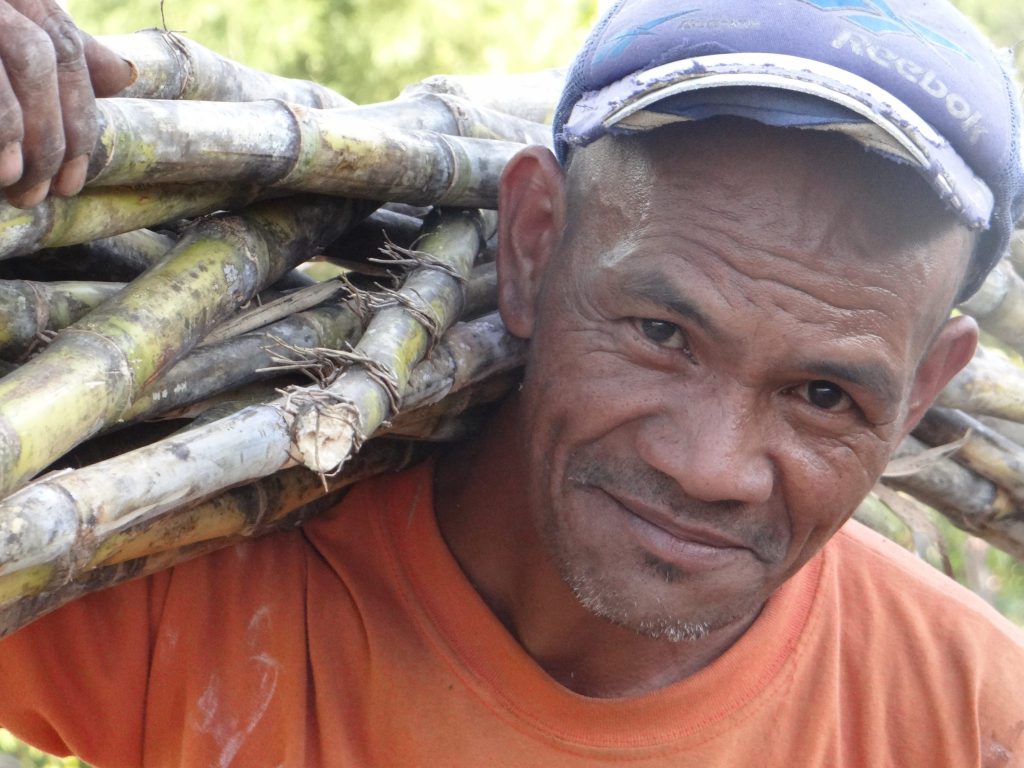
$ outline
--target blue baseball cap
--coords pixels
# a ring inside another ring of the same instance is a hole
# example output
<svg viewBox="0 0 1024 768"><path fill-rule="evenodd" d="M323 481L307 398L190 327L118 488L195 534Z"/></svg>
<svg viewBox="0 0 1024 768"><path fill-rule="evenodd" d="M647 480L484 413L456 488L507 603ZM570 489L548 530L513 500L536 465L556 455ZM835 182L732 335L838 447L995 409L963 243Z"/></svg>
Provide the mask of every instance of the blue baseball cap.
<svg viewBox="0 0 1024 768"><path fill-rule="evenodd" d="M966 226L981 233L959 300L972 295L1008 247L1014 227L1024 210L1024 169L1021 156L1020 109L1010 71L1010 54L997 52L964 16L944 0L618 0L593 30L569 72L553 124L556 155L564 165L573 147L585 146L605 135L641 132L674 123L730 115L775 126L840 132L891 160L913 167Z"/></svg>

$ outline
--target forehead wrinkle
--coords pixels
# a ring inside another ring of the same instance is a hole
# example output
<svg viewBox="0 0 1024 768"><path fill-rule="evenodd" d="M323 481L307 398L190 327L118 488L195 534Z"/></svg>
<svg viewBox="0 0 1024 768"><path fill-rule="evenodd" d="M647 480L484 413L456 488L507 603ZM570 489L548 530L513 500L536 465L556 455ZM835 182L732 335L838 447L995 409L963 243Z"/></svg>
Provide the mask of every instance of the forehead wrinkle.
<svg viewBox="0 0 1024 768"><path fill-rule="evenodd" d="M870 305L865 299L865 293L882 302L901 299L897 293L874 286L870 287L849 281L835 282L823 280L814 285L825 284L837 294L825 299L813 292L812 288L793 285L770 277L759 276L750 278L751 283L763 288L769 286L776 290L764 291L766 298L760 302L754 295L745 295L745 299L756 306L771 307L793 315L795 307L786 302L787 298L813 302L817 309L826 308L830 315L838 314L844 317L857 316L858 324L864 324L868 316L879 315L880 322L885 322L889 319L884 310ZM817 318L813 323L820 326L825 321Z"/></svg>
<svg viewBox="0 0 1024 768"><path fill-rule="evenodd" d="M828 251L820 258L809 263L806 255L794 249L790 243L774 247L731 232L726 229L709 225L707 229L734 243L736 248L700 244L726 266L732 276L748 283L751 288L738 291L748 303L761 305L756 296L763 290L768 303L779 309L791 312L793 308L780 303L781 296L790 296L811 301L818 306L826 305L836 310L852 313L878 312L880 306L903 299L898 292L881 283L890 270L880 269L877 282L867 283L864 278L871 276L861 269L871 263L870 257L858 250L847 267ZM799 284L791 283L794 264L802 277ZM855 277L848 277L846 272L858 270ZM777 278L780 273L787 275L787 282Z"/></svg>
<svg viewBox="0 0 1024 768"><path fill-rule="evenodd" d="M715 292L729 309L738 311L745 306L768 312L772 317L785 316L800 325L816 329L827 328L848 338L850 328L844 328L844 321L854 321L858 329L858 337L877 339L886 346L890 346L877 331L892 321L881 307L898 295L881 286L868 286L833 275L807 270L815 278L811 286L794 285L776 279L778 261L790 262L799 260L748 244L747 252L756 251L756 256L743 260L743 270L736 263L732 250L696 237L689 237L684 241L692 247L698 247L714 258L713 265L722 264L709 270L699 260L687 259L690 267L704 273L718 288ZM692 319L716 339L724 339L727 334L679 285L679 278L660 269L635 269L625 280L623 288ZM852 362L845 367L838 363L808 360L807 369L838 376L884 395L898 397L902 386L892 370L883 363ZM827 299L812 292L815 285L828 285L831 289ZM759 325L760 332L777 332L778 325L769 321ZM716 228L720 235L740 246L740 241L727 231ZM801 316L803 306L816 315L811 320ZM893 350L901 356L906 356L908 349ZM749 263L757 264L758 269L750 269ZM728 285L734 290L722 290Z"/></svg>
<svg viewBox="0 0 1024 768"><path fill-rule="evenodd" d="M710 221L685 233L671 231L664 234L649 227L634 240L620 242L614 250L618 260L645 253L668 253L685 264L685 270L702 273L706 280L716 286L716 294L733 310L745 306L779 309L791 315L794 307L782 300L781 294L812 301L818 308L825 305L845 313L876 311L862 302L844 302L845 297L866 289L862 284L844 280L837 286L837 276L830 276L805 267L804 271L814 279L808 287L795 286L777 279L780 263L788 265L801 260L764 249L761 245L737 236L727 227L716 226ZM675 270L632 268L623 285L625 289L667 307L681 314L692 317L711 331L715 325L713 319L698 310L695 302L684 298ZM818 285L838 290L838 296L830 296L827 302L812 291ZM778 290L764 290L769 285Z"/></svg>
<svg viewBox="0 0 1024 768"><path fill-rule="evenodd" d="M684 234L669 232L670 246L690 268L699 271L717 287L716 292L731 309L738 310L745 306L768 310L779 310L802 323L839 328L842 320L852 318L869 333L892 322L885 309L895 301L902 302L902 296L881 284L865 285L863 272L853 279L835 271L836 259L829 258L833 272L824 272L806 264L806 259L788 247L773 250L722 225L722 220L708 219L698 228L692 228ZM828 318L817 317L811 321L801 320L797 313L801 305L806 306L827 310ZM780 273L790 275L794 264L799 266L804 279L798 286L777 278ZM643 239L655 243L664 236L648 227ZM660 279L668 283L673 277L659 272ZM708 326L714 325L712 319L708 318Z"/></svg>
<svg viewBox="0 0 1024 768"><path fill-rule="evenodd" d="M786 166L790 174L785 195L754 196L743 182L745 177L718 176L711 185L696 183L686 173L668 177L665 187L682 194L686 207L700 217L700 227L737 244L737 253L754 252L757 259L745 259L749 275L774 274L777 258L808 266L810 275L820 274L822 279L813 283L830 289L830 293L867 290L881 301L901 295L881 287L886 278L898 273L902 265L911 265L918 253L894 253L891 246L912 245L917 252L939 237L945 229L931 227L926 239L911 222L894 233L892 221L868 225L881 219L890 219L895 215L879 209L892 207L880 200L868 206L863 197L874 189L864 187L866 182L830 185L828 196L821 195L821 166L793 163ZM796 199L828 214L810 218L788 215ZM844 273L873 265L879 270L875 285L864 284L865 272L846 279ZM731 263L730 252L715 248L715 253ZM918 263L910 269L928 272L929 264ZM829 274L813 269L816 262L827 266ZM910 279L924 281L928 274L911 274ZM851 309L856 308L840 301L836 305ZM817 260L806 258L810 254L818 254ZM844 254L842 262L834 254Z"/></svg>
<svg viewBox="0 0 1024 768"><path fill-rule="evenodd" d="M887 349L884 357L892 362L911 359L913 344L911 336L902 337L902 343L894 345L894 340L886 337L884 330L894 321L884 309L869 306L863 301L852 304L833 299L826 302L813 294L787 284L772 280L761 280L781 289L786 294L782 296L776 291L768 292L767 301L758 301L751 297L745 297L751 304L763 310L776 314L780 312L793 319L797 325L808 328L813 333L826 329L842 337L849 346L855 342L857 347L870 344ZM866 380L875 379L886 385L878 388L897 395L901 390L901 385L889 366L884 366L889 373L870 377L858 377ZM801 298L813 302L811 318L802 317L799 308L802 303ZM771 324L763 323L760 330L769 330ZM797 300L792 303L784 299L796 296ZM816 306L818 313L814 314Z"/></svg>

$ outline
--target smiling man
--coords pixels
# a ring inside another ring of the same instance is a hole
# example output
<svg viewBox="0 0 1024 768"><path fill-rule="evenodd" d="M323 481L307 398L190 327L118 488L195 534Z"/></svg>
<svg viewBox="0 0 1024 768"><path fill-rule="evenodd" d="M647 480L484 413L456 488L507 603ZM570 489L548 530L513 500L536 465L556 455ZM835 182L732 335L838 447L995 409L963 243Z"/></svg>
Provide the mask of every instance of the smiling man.
<svg viewBox="0 0 1024 768"><path fill-rule="evenodd" d="M521 593L564 594L564 608L548 616L563 630L574 613L590 636L604 628L616 655L646 646L656 681L678 678L702 668L747 629L771 594L833 536L874 484L892 451L948 378L971 357L977 334L969 318L947 319L975 239L910 170L868 154L845 138L765 128L741 121L710 120L630 137L603 139L574 157L565 183L559 166L541 150L526 151L509 168L504 199L503 313L510 330L532 341L524 389L507 404L485 451L440 465L453 492L437 495L441 528L463 566L528 648L532 647L533 605L515 606ZM581 656L570 664L576 687L598 696L634 693L653 687L629 671L616 684L604 659ZM481 539L487 549L462 556L462 539L477 537L493 516L492 535ZM520 446L519 461L508 466L508 445ZM647 640L693 640L680 646ZM590 668L603 681L590 687ZM629 632L607 628L607 619Z"/></svg>
<svg viewBox="0 0 1024 768"><path fill-rule="evenodd" d="M993 53L967 22L946 4L913 2L623 0L600 22L570 73L555 123L557 157L539 146L522 150L505 171L500 199L499 302L508 329L531 342L522 387L501 404L487 429L426 466L358 485L337 509L302 529L240 546L74 603L0 643L0 721L53 751L74 751L99 765L392 766L1024 766L1024 644L1018 631L974 597L894 545L847 520L941 388L972 356L978 333L972 320L949 315L1000 257L1024 202L1013 86Z"/></svg>

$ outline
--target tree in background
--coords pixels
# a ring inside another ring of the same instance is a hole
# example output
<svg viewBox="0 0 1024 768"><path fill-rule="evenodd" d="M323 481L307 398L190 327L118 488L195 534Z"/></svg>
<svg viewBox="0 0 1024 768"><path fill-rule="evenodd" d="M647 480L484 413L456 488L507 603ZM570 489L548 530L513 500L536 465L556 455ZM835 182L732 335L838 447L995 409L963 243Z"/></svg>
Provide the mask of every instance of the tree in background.
<svg viewBox="0 0 1024 768"><path fill-rule="evenodd" d="M117 34L148 27L163 27L184 33L220 53L260 69L322 82L362 104L392 98L406 85L436 73L482 73L525 71L568 64L598 12L599 0L518 0L481 0L441 3L418 0L249 0L242 6L222 0L68 0L69 10L84 28L97 34ZM1017 0L953 0L956 5L973 18L1001 45L1015 46L1024 39L1024 5ZM1024 65L1024 54L1017 52L1017 64Z"/></svg>
<svg viewBox="0 0 1024 768"><path fill-rule="evenodd" d="M1024 73L1024 39L1024 5L1018 0L953 0L955 5L972 18L999 44L1013 49L1018 73Z"/></svg>
<svg viewBox="0 0 1024 768"><path fill-rule="evenodd" d="M168 29L181 32L224 55L260 69L324 83L360 103L391 99L406 85L436 73L472 73L528 71L567 64L598 14L595 0L520 0L514 4L503 0L439 3L416 0L249 0L244 4L193 0L69 0L69 10L80 26L96 34L117 34L149 27L162 27L161 10Z"/></svg>

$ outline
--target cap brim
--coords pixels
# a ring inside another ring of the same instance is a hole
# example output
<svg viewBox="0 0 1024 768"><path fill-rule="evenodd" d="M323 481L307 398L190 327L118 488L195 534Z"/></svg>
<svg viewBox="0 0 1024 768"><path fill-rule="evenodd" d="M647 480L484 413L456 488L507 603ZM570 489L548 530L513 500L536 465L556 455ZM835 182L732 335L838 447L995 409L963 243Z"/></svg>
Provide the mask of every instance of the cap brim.
<svg viewBox="0 0 1024 768"><path fill-rule="evenodd" d="M640 132L671 123L727 114L748 117L771 125L837 131L894 160L907 163L918 170L949 208L974 230L988 227L995 202L991 191L944 138L903 102L875 84L855 74L818 61L781 54L734 53L704 56L678 61L633 74L598 91L587 93L577 102L565 126L563 138L570 146L586 144L610 132ZM721 89L730 89L728 98L721 98Z"/></svg>

